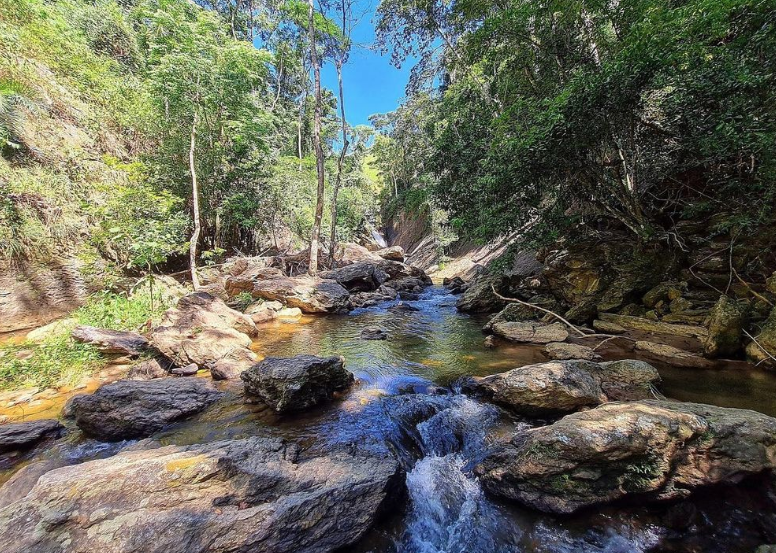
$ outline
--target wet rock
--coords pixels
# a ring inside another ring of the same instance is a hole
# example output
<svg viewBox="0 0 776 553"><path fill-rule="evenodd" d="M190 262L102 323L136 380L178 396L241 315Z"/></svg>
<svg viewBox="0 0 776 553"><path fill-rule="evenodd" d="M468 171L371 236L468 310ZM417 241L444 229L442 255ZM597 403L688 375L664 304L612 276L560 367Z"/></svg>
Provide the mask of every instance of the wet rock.
<svg viewBox="0 0 776 553"><path fill-rule="evenodd" d="M149 350L149 344L147 339L139 334L134 332L109 330L83 325L79 325L73 329L71 335L74 340L81 343L91 344L104 354L114 354L134 356L139 356Z"/></svg>
<svg viewBox="0 0 776 553"><path fill-rule="evenodd" d="M251 438L188 446L173 446L121 452L111 457L55 469L41 476L27 495L0 511L0 539L7 553L71 551L142 551L146 553L201 553L249 551L322 553L341 549L356 542L392 503L403 478L398 464L386 450L379 454L356 449L302 457L297 447L277 438Z"/></svg>
<svg viewBox="0 0 776 553"><path fill-rule="evenodd" d="M491 349L496 347L496 344L495 339L493 335L487 335L484 341L484 347Z"/></svg>
<svg viewBox="0 0 776 553"><path fill-rule="evenodd" d="M362 330L360 334L360 338L367 340L386 340L388 336L387 332L383 329L379 327L367 327Z"/></svg>
<svg viewBox="0 0 776 553"><path fill-rule="evenodd" d="M493 290L493 285L498 290L503 280L501 276L483 273L472 280L466 290L459 298L456 304L456 308L462 312L493 312L501 309L508 303L496 296Z"/></svg>
<svg viewBox="0 0 776 553"><path fill-rule="evenodd" d="M700 368L710 368L714 366L714 362L705 358L669 345L646 341L637 341L634 348L648 357L677 367Z"/></svg>
<svg viewBox="0 0 776 553"><path fill-rule="evenodd" d="M257 357L252 351L244 348L240 348L232 351L209 366L211 375L214 380L229 380L239 378L240 374L254 364Z"/></svg>
<svg viewBox="0 0 776 553"><path fill-rule="evenodd" d="M127 375L127 380L149 380L157 378L162 378L169 375L158 359L147 359L131 367Z"/></svg>
<svg viewBox="0 0 776 553"><path fill-rule="evenodd" d="M278 312L283 309L283 303L276 301L263 301L249 305L245 312L246 315L250 316L254 323L257 324L271 320L277 317Z"/></svg>
<svg viewBox="0 0 776 553"><path fill-rule="evenodd" d="M192 364L182 367L175 367L170 371L172 375L179 376L192 376L196 375L199 369L196 364L192 363Z"/></svg>
<svg viewBox="0 0 776 553"><path fill-rule="evenodd" d="M398 293L399 298L404 301L416 301L420 299L420 295L418 293L414 292L413 292L402 291Z"/></svg>
<svg viewBox="0 0 776 553"><path fill-rule="evenodd" d="M651 320L644 318L628 316L611 313L600 313L599 318L601 322L615 325L626 330L631 330L678 336L690 337L704 339L707 334L706 328L700 326L666 323L661 321ZM600 321L597 326L594 322L594 328L599 329L602 327Z"/></svg>
<svg viewBox="0 0 776 553"><path fill-rule="evenodd" d="M384 286L386 288L393 289L396 294L403 292L420 292L428 283L421 279L416 277L406 277L395 280L388 281Z"/></svg>
<svg viewBox="0 0 776 553"><path fill-rule="evenodd" d="M552 360L569 360L573 359L586 360L595 360L600 359L600 356L594 352L592 348L577 344L573 344L562 342L550 342L545 347L545 351Z"/></svg>
<svg viewBox="0 0 776 553"><path fill-rule="evenodd" d="M305 276L285 277L260 281L256 283L252 292L253 297L284 302L287 306L300 308L303 313L334 313L347 311L351 308L348 290L334 280Z"/></svg>
<svg viewBox="0 0 776 553"><path fill-rule="evenodd" d="M334 280L349 291L371 291L375 290L388 280L388 274L381 269L376 264L368 262L360 262L322 273L321 278Z"/></svg>
<svg viewBox="0 0 776 553"><path fill-rule="evenodd" d="M150 338L154 346L177 367L184 367L193 363L201 369L211 369L218 362L229 358L233 360L245 360L241 368L246 369L257 359L249 348L252 342L250 336L254 336L258 333L255 324L250 317L230 308L222 301L208 294L202 293L195 293L181 298L176 307L165 312L161 325L152 331Z"/></svg>
<svg viewBox="0 0 776 553"><path fill-rule="evenodd" d="M523 343L545 344L551 342L560 342L565 341L568 337L568 332L565 326L560 323L553 323L549 324L537 322L500 322L495 324L491 327L494 334L511 341Z"/></svg>
<svg viewBox="0 0 776 553"><path fill-rule="evenodd" d="M754 336L756 340L749 343L746 348L746 352L747 358L750 362L769 367L776 367L776 361L772 358L776 357L776 308L774 308L761 328L760 332Z"/></svg>
<svg viewBox="0 0 776 553"><path fill-rule="evenodd" d="M0 425L0 453L4 453L29 449L46 439L58 438L65 429L56 419L43 419L31 421L14 423L7 423Z"/></svg>
<svg viewBox="0 0 776 553"><path fill-rule="evenodd" d="M518 413L531 416L551 415L571 412L585 407L594 406L610 401L635 400L654 397L653 390L661 381L655 368L645 362L632 360L598 363L582 360L564 360L524 366L502 373L468 380L464 385L465 390L507 407Z"/></svg>
<svg viewBox="0 0 776 553"><path fill-rule="evenodd" d="M421 310L409 304L403 303L401 302L397 304L389 307L387 311L394 313L417 312Z"/></svg>
<svg viewBox="0 0 776 553"><path fill-rule="evenodd" d="M291 358L278 358L268 357L241 374L241 378L244 382L246 394L257 396L278 412L296 411L307 409L325 401L332 399L335 393L349 388L354 383L354 376L344 368L344 360L340 357L323 358L310 355L301 355Z"/></svg>
<svg viewBox="0 0 776 553"><path fill-rule="evenodd" d="M705 357L713 358L732 355L741 350L741 342L743 330L748 310L740 303L726 296L721 296L710 312L708 330L708 334L703 343Z"/></svg>
<svg viewBox="0 0 776 553"><path fill-rule="evenodd" d="M405 254L403 248L399 246L391 246L393 247L384 248L373 252L380 257L384 259L393 261L404 262L405 260Z"/></svg>
<svg viewBox="0 0 776 553"><path fill-rule="evenodd" d="M518 303L510 303L489 320L483 327L483 332L488 333L492 333L494 324L506 322L515 322L538 321L544 314L538 310Z"/></svg>
<svg viewBox="0 0 776 553"><path fill-rule="evenodd" d="M134 381L124 380L105 385L92 394L78 395L70 399L65 407L65 413L74 419L76 424L85 434L104 441L115 441L147 436L161 429L167 424L192 415L200 411L218 399L222 395L208 381L197 378L165 378L146 381Z"/></svg>
<svg viewBox="0 0 776 553"><path fill-rule="evenodd" d="M551 425L519 432L510 443L496 447L475 470L486 491L546 512L571 513L579 509L637 495L642 501L684 498L697 488L722 483L736 483L746 476L772 470L776 464L776 419L751 411L688 403L652 400L604 405L588 411L569 415Z"/></svg>
<svg viewBox="0 0 776 553"><path fill-rule="evenodd" d="M622 334L628 331L625 328L615 323L611 322L603 321L597 319L593 321L593 328L598 331L602 333L609 334Z"/></svg>
<svg viewBox="0 0 776 553"><path fill-rule="evenodd" d="M375 264L384 272L389 276L390 280L394 281L413 278L418 280L421 286L426 286L432 284L431 280L423 270L417 267L396 261L381 259Z"/></svg>

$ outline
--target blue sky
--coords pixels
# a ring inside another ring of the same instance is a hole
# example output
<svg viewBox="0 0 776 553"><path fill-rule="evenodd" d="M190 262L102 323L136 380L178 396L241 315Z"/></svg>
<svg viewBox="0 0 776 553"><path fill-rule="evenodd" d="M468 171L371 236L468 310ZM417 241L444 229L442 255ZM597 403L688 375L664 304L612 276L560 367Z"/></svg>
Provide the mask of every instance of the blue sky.
<svg viewBox="0 0 776 553"><path fill-rule="evenodd" d="M404 96L412 63L409 59L399 71L391 65L389 55L382 56L372 49L374 38L374 13L379 0L360 0L355 11L367 12L353 32L354 47L347 64L343 67L343 77L346 113L346 117L350 125L369 124L368 117L373 114L392 111L398 107L400 101ZM326 63L322 69L322 85L337 93L336 71L332 63Z"/></svg>

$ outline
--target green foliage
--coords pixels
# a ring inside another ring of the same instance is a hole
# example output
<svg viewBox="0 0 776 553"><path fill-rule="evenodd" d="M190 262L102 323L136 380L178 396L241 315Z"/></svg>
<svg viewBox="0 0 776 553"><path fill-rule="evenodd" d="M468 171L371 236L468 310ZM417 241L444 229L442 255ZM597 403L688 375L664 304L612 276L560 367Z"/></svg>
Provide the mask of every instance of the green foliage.
<svg viewBox="0 0 776 553"><path fill-rule="evenodd" d="M163 294L158 285L152 295L153 286L149 285L149 281L145 280L130 293L101 292L90 297L88 301L71 315L81 324L116 330L126 330L137 331L143 325L150 321L158 322L163 312L172 306L174 300L167 295Z"/></svg>

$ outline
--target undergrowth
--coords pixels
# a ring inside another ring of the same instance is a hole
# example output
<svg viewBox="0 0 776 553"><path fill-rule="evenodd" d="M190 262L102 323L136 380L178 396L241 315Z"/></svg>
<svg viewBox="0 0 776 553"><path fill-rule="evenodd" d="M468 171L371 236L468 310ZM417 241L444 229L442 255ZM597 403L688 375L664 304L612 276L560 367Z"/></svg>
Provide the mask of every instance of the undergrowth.
<svg viewBox="0 0 776 553"><path fill-rule="evenodd" d="M93 346L76 342L70 338L70 330L77 324L82 324L117 330L138 330L150 320L152 324L159 321L161 314L172 304L172 299L158 292L154 294L153 300L146 285L131 294L121 294L105 292L93 296L65 322L56 326L55 330L40 342L26 341L20 344L0 344L0 390L57 387L76 384L107 365L109 360Z"/></svg>

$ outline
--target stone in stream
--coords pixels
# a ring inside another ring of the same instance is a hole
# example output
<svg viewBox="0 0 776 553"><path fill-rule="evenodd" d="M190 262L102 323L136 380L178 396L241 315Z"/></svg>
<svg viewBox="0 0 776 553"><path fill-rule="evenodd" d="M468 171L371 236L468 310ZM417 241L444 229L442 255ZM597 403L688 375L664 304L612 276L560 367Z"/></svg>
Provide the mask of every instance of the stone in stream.
<svg viewBox="0 0 776 553"><path fill-rule="evenodd" d="M148 340L136 332L109 330L83 325L78 325L72 331L71 335L74 340L78 342L93 345L101 352L107 354L116 354L134 356L136 357L145 353L150 349Z"/></svg>
<svg viewBox="0 0 776 553"><path fill-rule="evenodd" d="M388 308L388 311L393 313L416 312L420 311L418 308L406 303L400 302L399 304L393 305Z"/></svg>
<svg viewBox="0 0 776 553"><path fill-rule="evenodd" d="M545 347L545 351L552 360L567 360L574 359L591 361L600 359L599 355L595 353L593 349L587 346L562 342L550 342Z"/></svg>
<svg viewBox="0 0 776 553"><path fill-rule="evenodd" d="M169 376L168 371L163 367L161 362L157 359L149 359L140 362L130 368L129 372L127 374L127 380L149 380L157 378L161 378Z"/></svg>
<svg viewBox="0 0 776 553"><path fill-rule="evenodd" d="M321 553L339 550L356 542L393 503L404 479L398 463L384 447L379 453L359 446L302 457L297 446L276 438L253 437L205 444L125 451L107 458L59 468L41 475L29 493L0 510L0 538L4 553L51 553L65 551L117 553L132 551L147 553L197 553L265 551L275 553Z"/></svg>
<svg viewBox="0 0 776 553"><path fill-rule="evenodd" d="M168 424L199 412L219 398L222 394L216 390L210 382L199 378L165 378L146 381L136 381L124 380L104 385L92 394L87 394L75 396L69 400L64 409L66 416L74 418L76 424L85 434L103 441L115 441L147 436L161 429Z"/></svg>
<svg viewBox="0 0 776 553"><path fill-rule="evenodd" d="M388 336L387 332L383 328L377 327L366 327L360 332L360 337L365 340L386 340Z"/></svg>
<svg viewBox="0 0 776 553"><path fill-rule="evenodd" d="M492 494L518 501L533 508L552 513L571 513L582 508L637 495L640 500L659 500L685 498L698 488L723 483L737 483L747 476L773 470L776 466L776 419L753 411L698 404L651 400L637 402L608 404L584 412L572 414L551 425L518 432L509 443L498 446L474 469L485 489Z"/></svg>
<svg viewBox="0 0 776 553"><path fill-rule="evenodd" d="M170 309L163 315L162 322L151 334L151 341L156 348L176 366L185 367L193 363L201 369L212 370L214 378L223 378L227 374L234 377L255 362L256 357L250 349L251 336L257 336L257 329L250 317L230 308L222 301L206 293L194 293L181 298L176 308ZM229 363L229 370L212 369L218 364Z"/></svg>
<svg viewBox="0 0 776 553"><path fill-rule="evenodd" d="M568 337L568 332L565 326L560 323L520 322L498 322L491 327L494 334L514 342L525 343L546 344L552 342L564 342Z"/></svg>
<svg viewBox="0 0 776 553"><path fill-rule="evenodd" d="M301 355L291 358L277 358L269 357L239 375L244 382L245 394L257 396L277 412L297 411L306 409L333 398L336 392L340 392L350 387L354 381L354 375L344 368L344 360L340 357L323 358L310 355Z"/></svg>
<svg viewBox="0 0 776 553"><path fill-rule="evenodd" d="M7 423L0 425L0 454L12 451L19 451L29 449L46 439L57 438L62 434L64 428L56 419L43 419L39 420L11 423Z"/></svg>
<svg viewBox="0 0 776 553"><path fill-rule="evenodd" d="M334 280L345 288L350 292L361 291L372 291L377 289L388 280L389 276L376 263L364 262L360 262L332 270L321 273L321 278Z"/></svg>
<svg viewBox="0 0 776 553"><path fill-rule="evenodd" d="M281 277L257 281L251 293L253 297L273 301L281 301L291 307L296 307L305 313L334 313L345 312L351 309L348 290L334 280L308 276Z"/></svg>
<svg viewBox="0 0 776 553"><path fill-rule="evenodd" d="M191 376L196 375L199 370L196 364L193 363L184 367L177 367L173 368L170 372L174 375L179 376Z"/></svg>
<svg viewBox="0 0 776 553"><path fill-rule="evenodd" d="M656 369L643 361L631 360L598 363L582 360L565 360L523 366L504 373L467 379L463 385L463 389L507 407L514 412L530 416L552 415L566 413L612 401L637 400L654 397L654 389L660 382L660 377Z"/></svg>
<svg viewBox="0 0 776 553"><path fill-rule="evenodd" d="M672 346L648 341L635 341L635 350L640 352L647 357L665 363L678 367L697 368L711 368L715 366L714 361Z"/></svg>

